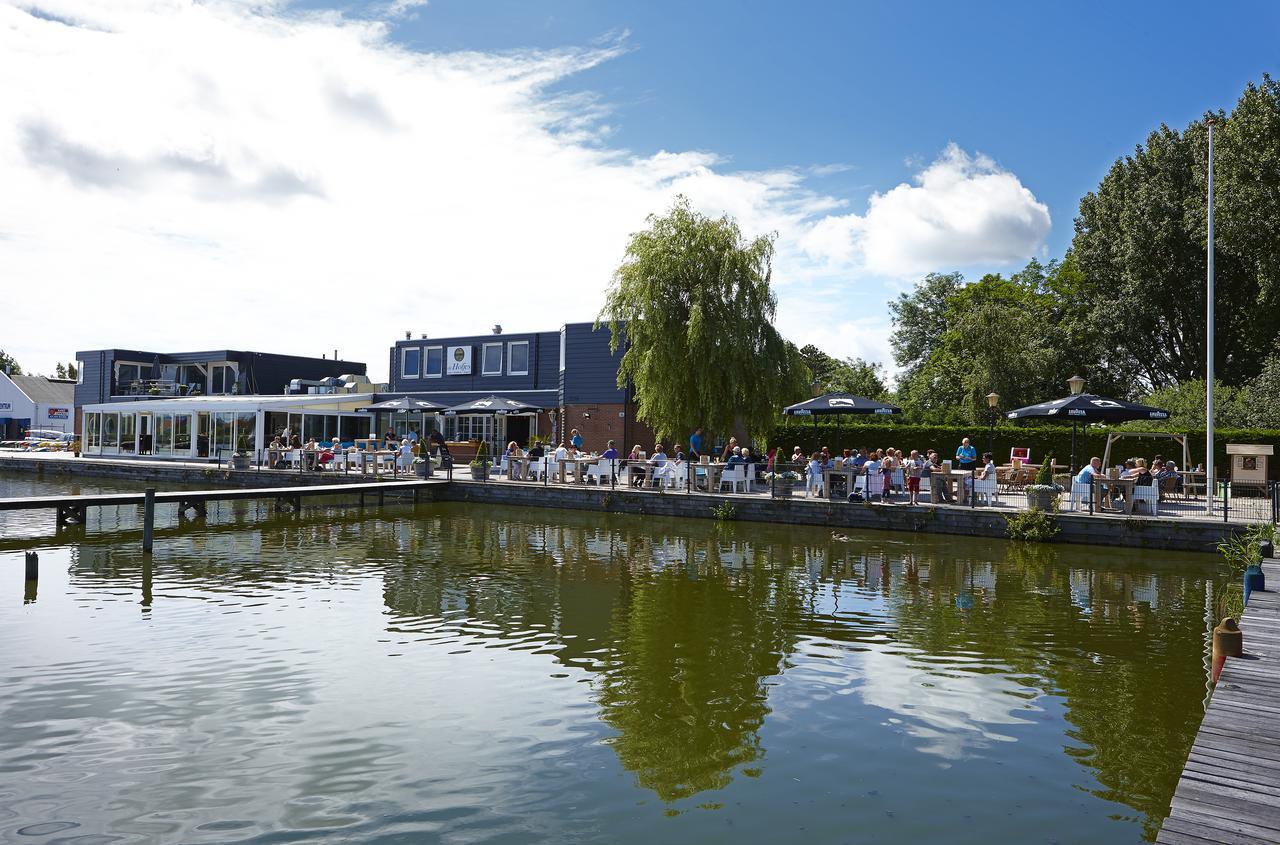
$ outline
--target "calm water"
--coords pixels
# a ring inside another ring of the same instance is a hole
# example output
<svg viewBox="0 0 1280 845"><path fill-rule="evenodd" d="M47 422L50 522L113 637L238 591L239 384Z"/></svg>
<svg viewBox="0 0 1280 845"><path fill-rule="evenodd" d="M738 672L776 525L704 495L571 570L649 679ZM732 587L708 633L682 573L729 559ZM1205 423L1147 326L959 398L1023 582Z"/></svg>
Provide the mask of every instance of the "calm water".
<svg viewBox="0 0 1280 845"><path fill-rule="evenodd" d="M152 564L143 566L136 534L94 536L106 527L132 529L133 511L109 512L54 537L51 513L6 515L0 533L0 841L27 843L585 843L1142 842L1158 829L1203 710L1206 599L1214 557L1098 548L1029 548L961 538L866 533L846 543L819 529L454 505L388 506L379 513L327 508L272 519L264 506L217 505L206 524L179 528L165 510ZM42 574L34 600L22 581L22 549L40 547ZM0 496L68 486L0 477Z"/></svg>

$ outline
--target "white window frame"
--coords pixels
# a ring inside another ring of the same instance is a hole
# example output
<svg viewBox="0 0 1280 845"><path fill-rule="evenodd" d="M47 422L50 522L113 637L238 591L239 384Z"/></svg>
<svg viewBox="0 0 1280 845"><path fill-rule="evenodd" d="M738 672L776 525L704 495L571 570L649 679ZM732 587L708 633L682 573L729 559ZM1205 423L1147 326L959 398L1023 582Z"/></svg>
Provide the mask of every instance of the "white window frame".
<svg viewBox="0 0 1280 845"><path fill-rule="evenodd" d="M481 376L501 376L503 372L502 367L503 345L500 341L496 343L485 343L482 345L481 368ZM498 351L498 366L496 370L491 371L487 369L488 358L487 357L487 349L496 347Z"/></svg>
<svg viewBox="0 0 1280 845"><path fill-rule="evenodd" d="M507 374L511 376L521 376L528 375L529 371L529 362L530 344L528 340L512 341L507 343ZM511 369L511 363L513 359L512 350L515 346L524 346L526 351L526 357L525 368L519 371Z"/></svg>
<svg viewBox="0 0 1280 845"><path fill-rule="evenodd" d="M76 362L77 369L76 384L84 384L84 361L77 359Z"/></svg>
<svg viewBox="0 0 1280 845"><path fill-rule="evenodd" d="M422 366L422 378L442 378L445 371L445 356L444 347L439 345L423 347ZM428 372L427 365L428 353L432 350L438 350L440 354L440 371L435 373Z"/></svg>
<svg viewBox="0 0 1280 845"><path fill-rule="evenodd" d="M421 347L410 346L408 347L401 347L401 352L400 356L401 362L401 378L412 379L419 379L423 363L423 353ZM418 365L413 372L409 372L406 365L406 353L415 350L419 353L419 358Z"/></svg>
<svg viewBox="0 0 1280 845"><path fill-rule="evenodd" d="M560 345L559 368L559 373L564 373L566 369L567 332L567 326L562 326L560 334Z"/></svg>

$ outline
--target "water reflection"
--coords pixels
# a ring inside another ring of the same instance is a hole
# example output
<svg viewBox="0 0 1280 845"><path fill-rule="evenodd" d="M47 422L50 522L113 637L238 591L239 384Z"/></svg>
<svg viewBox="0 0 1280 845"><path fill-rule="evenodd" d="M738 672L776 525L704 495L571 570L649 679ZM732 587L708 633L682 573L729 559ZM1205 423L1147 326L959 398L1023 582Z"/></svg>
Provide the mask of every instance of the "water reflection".
<svg viewBox="0 0 1280 845"><path fill-rule="evenodd" d="M442 505L363 514L336 509L277 519L230 502L202 525L166 536L152 563L110 539L88 537L71 550L69 594L80 614L94 614L111 601L136 603L138 619L191 649L190 656L156 669L174 693L100 674L87 663L67 664L76 684L13 676L7 697L53 720L83 720L106 713L137 731L168 725L147 741L162 749L182 746L181 725L208 722L227 750L118 804L117 827L164 806L247 805L241 816L191 814L237 842L263 827L252 808L252 773L272 771L276 828L376 839L375 819L394 818L396 834L418 829L414 807L452 793L459 819L483 809L502 824L522 824L536 804L553 811L535 825L549 838L567 841L566 819L624 842L652 840L633 808L647 795L674 812L717 806L764 831L779 823L766 815L815 798L791 783L818 780L833 797L813 811L839 830L851 799L836 787L854 783L861 800L889 800L890 782L910 785L898 809L867 830L927 837L956 823L966 797L1063 823L1109 838L1151 838L1161 821L1200 717L1209 557L1086 548L1030 548L958 538L879 534L846 541L815 529ZM390 659L412 659L395 679L407 698L352 701L377 680L371 666ZM605 747L636 792L620 792L598 776L565 782L567 770L605 767L593 749ZM153 626L207 624L214 613L240 617L244 631L219 630L206 647L191 630ZM0 744L0 767L45 735L33 724L27 733L9 728ZM973 833L1023 840L1015 822L994 817ZM901 817L928 795L939 797L929 819ZM423 774L423 743L451 768ZM590 720L571 703L576 689L589 692ZM372 578L380 594L376 605L361 604ZM347 715L311 723L334 707ZM366 704L379 715L351 720ZM1130 836L1113 819L1134 819Z"/></svg>

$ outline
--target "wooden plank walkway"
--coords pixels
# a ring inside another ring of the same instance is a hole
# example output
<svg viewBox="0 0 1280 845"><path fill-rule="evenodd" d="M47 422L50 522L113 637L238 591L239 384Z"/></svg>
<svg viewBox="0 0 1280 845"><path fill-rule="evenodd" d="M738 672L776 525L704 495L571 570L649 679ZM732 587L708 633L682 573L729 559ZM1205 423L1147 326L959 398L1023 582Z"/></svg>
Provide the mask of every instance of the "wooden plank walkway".
<svg viewBox="0 0 1280 845"><path fill-rule="evenodd" d="M182 513L191 508L203 516L209 502L266 499L289 504L297 510L303 498L318 496L358 495L362 504L366 495L376 495L380 504L388 493L409 493L416 502L421 490L449 483L442 479L422 479L409 481L392 481L255 488L226 488L209 490L156 492L154 498L156 504L176 503ZM144 492L121 493L0 498L0 511L27 510L55 510L59 525L71 520L83 522L88 507L141 506L146 502Z"/></svg>
<svg viewBox="0 0 1280 845"><path fill-rule="evenodd" d="M1268 592L1254 592L1241 620L1245 657L1227 659L1172 800L1170 814L1155 842L1169 845L1205 845L1210 842L1237 845L1274 845L1280 841L1280 562L1268 558L1263 565Z"/></svg>

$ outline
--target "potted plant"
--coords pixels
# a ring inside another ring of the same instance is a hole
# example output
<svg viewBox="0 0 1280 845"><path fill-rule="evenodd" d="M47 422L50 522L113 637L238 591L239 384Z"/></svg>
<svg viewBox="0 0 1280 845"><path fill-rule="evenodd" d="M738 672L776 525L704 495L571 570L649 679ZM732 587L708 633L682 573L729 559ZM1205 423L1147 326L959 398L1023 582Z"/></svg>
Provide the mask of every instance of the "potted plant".
<svg viewBox="0 0 1280 845"><path fill-rule="evenodd" d="M763 475L764 479L769 482L776 497L788 498L792 496L795 484L803 478L797 471L784 471L782 472L768 472Z"/></svg>
<svg viewBox="0 0 1280 845"><path fill-rule="evenodd" d="M1055 509L1058 497L1063 488L1055 483L1053 479L1052 462L1053 455L1047 455L1044 460L1032 484L1026 486L1026 492L1029 508L1033 510L1048 511Z"/></svg>
<svg viewBox="0 0 1280 845"><path fill-rule="evenodd" d="M431 458L429 452L430 448L429 443L425 438L420 438L416 448L417 454L413 461L414 470L417 477L426 478L432 476L432 469Z"/></svg>
<svg viewBox="0 0 1280 845"><path fill-rule="evenodd" d="M487 442L482 440L479 444L475 456L469 464L471 473L471 477L475 480L486 480L487 478L489 463Z"/></svg>
<svg viewBox="0 0 1280 845"><path fill-rule="evenodd" d="M248 470L250 464L249 443L247 435L241 435L238 439L236 451L231 456L230 462L232 470Z"/></svg>

